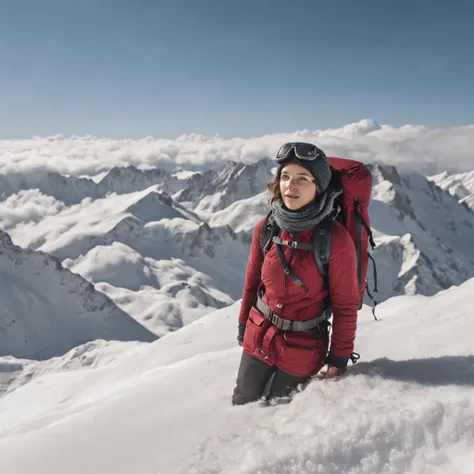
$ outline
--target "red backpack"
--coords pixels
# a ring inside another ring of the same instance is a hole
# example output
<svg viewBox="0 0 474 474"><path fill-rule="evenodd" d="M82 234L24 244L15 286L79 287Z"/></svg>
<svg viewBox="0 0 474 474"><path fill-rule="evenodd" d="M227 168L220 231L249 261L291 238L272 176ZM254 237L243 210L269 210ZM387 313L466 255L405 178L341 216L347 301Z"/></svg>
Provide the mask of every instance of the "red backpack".
<svg viewBox="0 0 474 474"><path fill-rule="evenodd" d="M331 215L320 223L313 234L313 250L316 264L325 281L325 287L329 288L328 275L328 269L331 247L332 224L335 219L344 226L354 241L356 250L360 301L362 306L365 290L374 302L374 312L376 303L368 289L367 282L368 258L373 261L375 287L373 292L377 292L377 276L375 263L368 250L368 243L373 250L375 245L370 227L370 221L368 210L370 202L372 186L372 175L363 163L351 160L328 156L327 160L330 166L332 173L331 185L342 189L342 194L337 198ZM273 242L273 238L279 234L280 230L276 224L270 212L267 216L260 235L260 246L264 254L268 252ZM325 305L331 305L328 300Z"/></svg>

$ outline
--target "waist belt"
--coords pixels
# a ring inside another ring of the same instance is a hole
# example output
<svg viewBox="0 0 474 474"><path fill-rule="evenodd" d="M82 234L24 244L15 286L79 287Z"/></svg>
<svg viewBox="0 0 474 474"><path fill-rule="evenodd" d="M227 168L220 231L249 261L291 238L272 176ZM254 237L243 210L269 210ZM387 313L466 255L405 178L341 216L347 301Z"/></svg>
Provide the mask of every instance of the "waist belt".
<svg viewBox="0 0 474 474"><path fill-rule="evenodd" d="M255 308L266 317L279 329L287 331L309 331L319 326L322 322L327 320L327 312L326 310L319 316L310 320L304 321L296 321L283 318L277 314L267 305L263 301L260 296L258 296L255 304Z"/></svg>

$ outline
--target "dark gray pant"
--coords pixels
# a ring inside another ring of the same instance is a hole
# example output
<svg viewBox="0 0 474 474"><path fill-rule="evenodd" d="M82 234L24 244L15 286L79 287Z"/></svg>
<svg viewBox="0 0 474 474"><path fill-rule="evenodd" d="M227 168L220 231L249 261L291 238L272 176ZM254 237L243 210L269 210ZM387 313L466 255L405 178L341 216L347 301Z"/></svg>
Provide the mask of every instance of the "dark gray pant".
<svg viewBox="0 0 474 474"><path fill-rule="evenodd" d="M235 405L242 405L247 403L256 401L261 398L264 394L265 389L272 376L274 376L269 390L269 398L288 396L298 385L306 382L310 377L301 377L292 375L282 370L275 366L271 366L262 361L251 356L244 351L243 352L238 372L236 384L233 395L232 402Z"/></svg>

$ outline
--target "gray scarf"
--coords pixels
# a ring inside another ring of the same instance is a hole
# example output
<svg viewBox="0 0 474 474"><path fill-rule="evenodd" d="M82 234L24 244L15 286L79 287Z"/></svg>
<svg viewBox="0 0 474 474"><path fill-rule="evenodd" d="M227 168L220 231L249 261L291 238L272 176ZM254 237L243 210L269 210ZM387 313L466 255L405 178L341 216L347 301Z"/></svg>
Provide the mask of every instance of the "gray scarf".
<svg viewBox="0 0 474 474"><path fill-rule="evenodd" d="M331 213L336 197L342 193L342 190L329 189L325 193L302 208L297 210L289 210L280 199L276 201L272 204L272 214L277 224L281 230L289 232L293 234L307 230L315 226Z"/></svg>

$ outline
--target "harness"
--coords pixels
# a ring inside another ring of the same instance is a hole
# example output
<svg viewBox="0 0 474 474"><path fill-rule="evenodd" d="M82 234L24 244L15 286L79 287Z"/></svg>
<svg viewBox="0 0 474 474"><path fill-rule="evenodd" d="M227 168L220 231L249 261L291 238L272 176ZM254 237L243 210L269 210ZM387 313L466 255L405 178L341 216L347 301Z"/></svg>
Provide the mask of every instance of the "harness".
<svg viewBox="0 0 474 474"><path fill-rule="evenodd" d="M316 328L321 329L320 324L328 320L329 316L326 310L319 316L307 321L298 321L286 319L281 317L273 310L269 306L265 304L260 296L257 297L254 307L274 325L279 329L285 331L310 331Z"/></svg>
<svg viewBox="0 0 474 474"><path fill-rule="evenodd" d="M292 269L289 263L285 258L281 246L283 245L293 249L305 250L309 250L313 252L316 264L324 280L324 288L329 290L328 267L330 252L333 219L328 218L314 231L312 243L285 240L276 235L272 234L265 246L268 251L272 243L274 243L278 257L286 275L287 275L307 293L308 288ZM261 295L258 294L254 307L263 315L269 319L271 323L281 330L286 331L311 331L315 330L323 334L330 324L328 321L331 315L331 311L329 299L329 295L324 298L324 309L321 315L306 321L296 321L283 318L262 301Z"/></svg>

